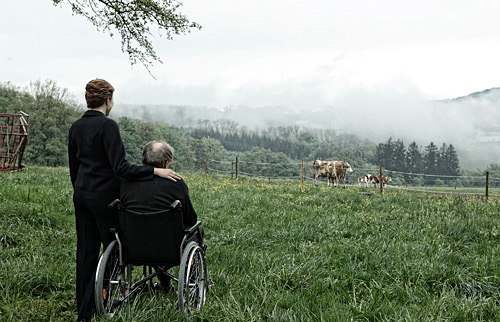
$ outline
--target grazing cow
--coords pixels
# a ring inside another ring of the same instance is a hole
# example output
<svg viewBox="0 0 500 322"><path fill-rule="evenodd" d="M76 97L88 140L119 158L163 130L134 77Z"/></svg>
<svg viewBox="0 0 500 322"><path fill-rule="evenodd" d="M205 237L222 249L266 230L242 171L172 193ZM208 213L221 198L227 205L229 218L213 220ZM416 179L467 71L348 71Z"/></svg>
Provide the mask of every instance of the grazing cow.
<svg viewBox="0 0 500 322"><path fill-rule="evenodd" d="M315 185L317 185L317 178L320 177L328 177L328 163L327 161L315 160L312 165L313 173L313 174Z"/></svg>
<svg viewBox="0 0 500 322"><path fill-rule="evenodd" d="M369 174L365 175L367 176L359 176L358 179L358 185L360 188L363 183L367 188L369 185L371 175Z"/></svg>
<svg viewBox="0 0 500 322"><path fill-rule="evenodd" d="M388 182L392 181L391 177L382 177L383 184L384 188L388 183Z"/></svg>
<svg viewBox="0 0 500 322"><path fill-rule="evenodd" d="M330 161L328 164L328 179L330 184L330 180L332 181L332 185L334 186L338 186L340 184L340 180L343 180L344 186L345 189L346 185L346 173L349 172L353 172L353 170L349 164L348 162L338 161Z"/></svg>

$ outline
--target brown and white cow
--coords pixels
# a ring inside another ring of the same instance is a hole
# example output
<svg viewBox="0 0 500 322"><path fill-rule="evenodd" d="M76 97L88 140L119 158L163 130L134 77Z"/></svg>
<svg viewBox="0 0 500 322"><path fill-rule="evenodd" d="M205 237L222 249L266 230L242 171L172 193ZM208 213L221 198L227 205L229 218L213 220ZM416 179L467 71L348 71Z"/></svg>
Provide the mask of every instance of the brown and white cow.
<svg viewBox="0 0 500 322"><path fill-rule="evenodd" d="M364 176L358 176L358 185L360 188L362 184L366 186L367 187L369 187L370 179L371 175L369 174L368 174Z"/></svg>
<svg viewBox="0 0 500 322"><path fill-rule="evenodd" d="M330 180L332 181L332 185L334 186L338 186L339 185L341 180L343 180L344 186L345 189L346 185L346 173L349 172L353 172L353 170L349 164L348 162L338 161L330 161L328 164L328 179L330 184Z"/></svg>
<svg viewBox="0 0 500 322"><path fill-rule="evenodd" d="M373 183L375 188L376 188L376 186L380 184L380 181L382 181L383 188L384 187L386 186L388 182L392 181L391 177L386 177L382 176L378 175L380 176L370 176L370 182Z"/></svg>
<svg viewBox="0 0 500 322"><path fill-rule="evenodd" d="M392 181L391 177L382 177L383 184L384 188L388 183L388 182Z"/></svg>
<svg viewBox="0 0 500 322"><path fill-rule="evenodd" d="M317 185L317 178L320 177L329 177L328 172L328 163L327 161L315 160L312 165L313 172L313 176L315 185Z"/></svg>

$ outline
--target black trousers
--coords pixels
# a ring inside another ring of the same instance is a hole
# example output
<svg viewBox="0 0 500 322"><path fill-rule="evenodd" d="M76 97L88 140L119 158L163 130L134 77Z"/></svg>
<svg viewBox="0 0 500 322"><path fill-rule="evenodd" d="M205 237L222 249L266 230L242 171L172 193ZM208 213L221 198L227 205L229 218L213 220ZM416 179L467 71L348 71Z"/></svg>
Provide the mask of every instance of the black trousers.
<svg viewBox="0 0 500 322"><path fill-rule="evenodd" d="M104 250L114 239L114 235L110 232L110 228L118 225L118 213L116 208L107 208L111 202L119 197L119 192L91 192L75 189L73 199L75 209L77 240L76 269L76 295L78 314L78 320L90 320L95 311L94 290L95 277L98 261L101 243L103 244Z"/></svg>

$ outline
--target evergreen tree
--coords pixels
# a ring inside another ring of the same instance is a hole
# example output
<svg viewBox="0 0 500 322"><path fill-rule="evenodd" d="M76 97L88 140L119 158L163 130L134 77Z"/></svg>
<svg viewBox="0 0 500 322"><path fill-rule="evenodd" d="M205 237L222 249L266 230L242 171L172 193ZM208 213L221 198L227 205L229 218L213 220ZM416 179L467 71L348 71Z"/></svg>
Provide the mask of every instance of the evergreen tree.
<svg viewBox="0 0 500 322"><path fill-rule="evenodd" d="M395 146L395 142L393 142L392 137L390 137L385 144L383 149L384 153L384 161L383 166L388 169L394 169L395 166L394 161L395 160L394 156Z"/></svg>
<svg viewBox="0 0 500 322"><path fill-rule="evenodd" d="M437 174L437 168L438 156L439 152L437 146L432 142L427 146L425 148L424 165L426 174L430 174L432 175ZM431 176L428 176L425 178L426 182L433 184L436 178Z"/></svg>
<svg viewBox="0 0 500 322"><path fill-rule="evenodd" d="M450 144L447 149L446 151L447 159L446 174L450 175L457 176L460 174L460 167L458 155L452 144Z"/></svg>
<svg viewBox="0 0 500 322"><path fill-rule="evenodd" d="M412 142L408 147L406 154L406 172L413 173L417 173L415 174L421 173L424 171L423 166L423 158L422 153L419 146L415 143L417 142Z"/></svg>
<svg viewBox="0 0 500 322"><path fill-rule="evenodd" d="M446 143L443 143L439 149L437 156L436 173L439 174L447 175L447 166L448 162L447 147Z"/></svg>
<svg viewBox="0 0 500 322"><path fill-rule="evenodd" d="M425 148L424 165L426 174L437 174L437 168L438 154L439 154L437 146L432 142L427 146Z"/></svg>
<svg viewBox="0 0 500 322"><path fill-rule="evenodd" d="M373 161L376 165L384 165L385 158L384 153L385 153L384 148L384 143L380 143L376 146L375 151Z"/></svg>
<svg viewBox="0 0 500 322"><path fill-rule="evenodd" d="M377 165L381 165L385 168L393 170L395 165L394 162L394 144L392 140L392 138L389 138L386 143L379 143L376 148L374 157L374 161Z"/></svg>
<svg viewBox="0 0 500 322"><path fill-rule="evenodd" d="M404 145L403 141L398 139L394 144L393 147L393 154L392 152L393 160L393 168L389 168L392 170L399 171L403 172L406 171L406 163L405 161L406 149Z"/></svg>

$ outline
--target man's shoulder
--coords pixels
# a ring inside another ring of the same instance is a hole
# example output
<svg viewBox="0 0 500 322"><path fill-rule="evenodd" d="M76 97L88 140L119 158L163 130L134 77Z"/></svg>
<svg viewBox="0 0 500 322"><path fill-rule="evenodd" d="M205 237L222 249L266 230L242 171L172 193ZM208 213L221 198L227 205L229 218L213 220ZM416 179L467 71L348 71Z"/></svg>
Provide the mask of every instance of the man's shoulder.
<svg viewBox="0 0 500 322"><path fill-rule="evenodd" d="M121 177L120 178L120 184L121 190L132 190L143 189L144 187L151 186L153 181L154 180L131 180Z"/></svg>
<svg viewBox="0 0 500 322"><path fill-rule="evenodd" d="M154 175L153 178L153 182L157 183L158 184L173 187L182 188L187 186L184 180L182 179L178 180L175 182L169 179Z"/></svg>
<svg viewBox="0 0 500 322"><path fill-rule="evenodd" d="M188 187L183 179L178 180L175 182L169 179L164 178L156 175L154 175L152 180L139 180L141 181L129 180L124 178L120 178L122 186L133 186L137 187L142 186L150 186L154 185L159 186L157 185L168 187L174 187L181 188Z"/></svg>

